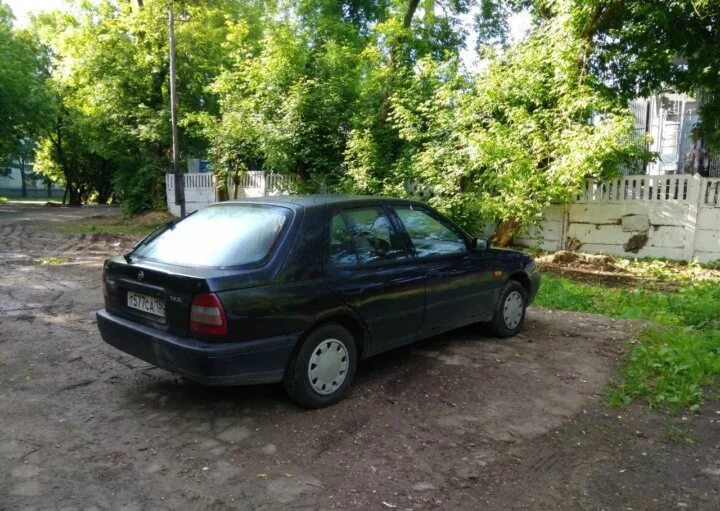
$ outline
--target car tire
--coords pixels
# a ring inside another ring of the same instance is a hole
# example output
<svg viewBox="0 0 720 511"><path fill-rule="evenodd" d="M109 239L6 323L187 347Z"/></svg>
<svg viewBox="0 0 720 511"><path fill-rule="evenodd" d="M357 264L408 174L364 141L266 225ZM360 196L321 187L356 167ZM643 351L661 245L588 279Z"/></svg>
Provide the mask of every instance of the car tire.
<svg viewBox="0 0 720 511"><path fill-rule="evenodd" d="M283 382L286 392L292 400L303 407L312 408L321 408L335 403L341 400L354 379L357 363L357 350L354 337L342 326L335 324L326 324L315 329L306 337L288 364Z"/></svg>
<svg viewBox="0 0 720 511"><path fill-rule="evenodd" d="M508 280L504 286L500 295L491 323L492 329L497 336L504 338L511 337L517 334L522 330L526 312L527 304L527 291L519 282L512 280Z"/></svg>

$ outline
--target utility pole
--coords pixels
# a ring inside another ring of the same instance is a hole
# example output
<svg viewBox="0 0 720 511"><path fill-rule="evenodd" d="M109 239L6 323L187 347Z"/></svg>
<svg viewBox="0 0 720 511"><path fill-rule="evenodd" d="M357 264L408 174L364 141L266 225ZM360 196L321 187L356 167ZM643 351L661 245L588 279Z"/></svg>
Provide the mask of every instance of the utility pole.
<svg viewBox="0 0 720 511"><path fill-rule="evenodd" d="M175 56L174 12L172 0L169 5L169 29L170 89L172 137L172 158L175 189L175 204L179 205L181 217L185 217L185 205L184 178L180 168L179 153L179 140L177 126L177 102L176 79Z"/></svg>

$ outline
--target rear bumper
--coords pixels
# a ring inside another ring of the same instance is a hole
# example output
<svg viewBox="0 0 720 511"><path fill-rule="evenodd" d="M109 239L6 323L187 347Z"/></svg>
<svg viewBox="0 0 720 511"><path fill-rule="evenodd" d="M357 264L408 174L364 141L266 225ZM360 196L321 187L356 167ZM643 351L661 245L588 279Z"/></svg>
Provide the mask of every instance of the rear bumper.
<svg viewBox="0 0 720 511"><path fill-rule="evenodd" d="M293 335L238 343L219 343L215 344L176 336L118 317L103 309L97 312L97 321L100 332L104 341L122 351L156 366L179 374L193 381L206 385L236 385L277 382L281 381L297 340Z"/></svg>

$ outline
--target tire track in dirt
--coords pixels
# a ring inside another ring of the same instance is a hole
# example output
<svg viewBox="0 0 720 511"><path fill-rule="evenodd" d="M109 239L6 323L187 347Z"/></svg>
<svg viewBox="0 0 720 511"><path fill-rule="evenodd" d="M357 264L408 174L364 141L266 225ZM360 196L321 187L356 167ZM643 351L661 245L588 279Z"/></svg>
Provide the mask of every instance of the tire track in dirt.
<svg viewBox="0 0 720 511"><path fill-rule="evenodd" d="M71 261L78 258L84 261L101 260L124 251L135 243L134 239L120 235L103 234L99 233L66 234L43 230L43 226L37 226L20 223L14 223L0 227L0 254L8 254L3 264L30 264L32 259L39 258L68 257Z"/></svg>

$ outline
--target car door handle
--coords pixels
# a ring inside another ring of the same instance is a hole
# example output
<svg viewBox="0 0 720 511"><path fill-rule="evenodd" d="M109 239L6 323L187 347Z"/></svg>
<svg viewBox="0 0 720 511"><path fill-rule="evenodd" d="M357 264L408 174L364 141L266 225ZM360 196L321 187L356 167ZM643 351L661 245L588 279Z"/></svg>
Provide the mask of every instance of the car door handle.
<svg viewBox="0 0 720 511"><path fill-rule="evenodd" d="M443 270L433 271L429 273L429 278L446 278L465 273L465 270L458 269L454 270Z"/></svg>
<svg viewBox="0 0 720 511"><path fill-rule="evenodd" d="M364 292L378 290L385 286L383 285L385 284L377 282L379 283L371 283L366 285L353 287L344 288L340 290L343 295L349 297L356 297L362 295Z"/></svg>
<svg viewBox="0 0 720 511"><path fill-rule="evenodd" d="M359 287L357 288L353 288L341 289L342 296L343 295L347 297L356 297L362 295L363 291L363 287Z"/></svg>
<svg viewBox="0 0 720 511"><path fill-rule="evenodd" d="M392 285L397 286L407 284L424 280L424 277L421 273L420 275L416 275L404 277L399 277L392 280L391 283Z"/></svg>

